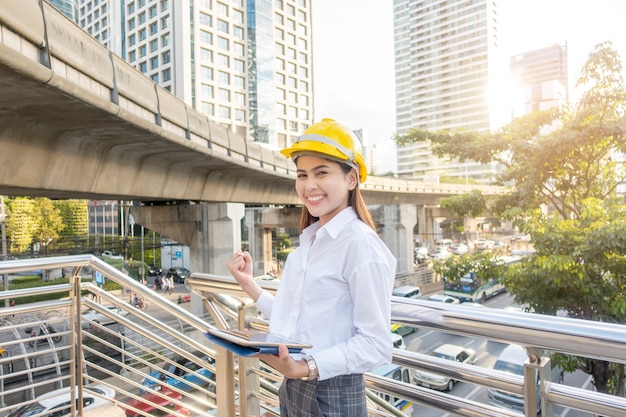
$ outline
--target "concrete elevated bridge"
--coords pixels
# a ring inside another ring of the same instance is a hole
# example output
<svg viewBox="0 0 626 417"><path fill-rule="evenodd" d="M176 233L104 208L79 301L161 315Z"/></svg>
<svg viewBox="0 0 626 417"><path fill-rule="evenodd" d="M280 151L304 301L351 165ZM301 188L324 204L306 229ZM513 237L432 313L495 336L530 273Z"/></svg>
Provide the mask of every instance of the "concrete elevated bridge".
<svg viewBox="0 0 626 417"><path fill-rule="evenodd" d="M129 200L149 203L167 201L183 202L172 208L143 207L134 209L134 216L138 223L198 249L198 242L211 240L206 235L209 226L199 226L203 219L221 218L233 209L222 207L212 216L205 212L206 203L293 206L299 204L293 185L294 165L276 151L234 133L229 127L218 124L163 89L109 50L47 3L30 0L21 2L0 1L0 195ZM470 192L476 186L445 184L433 184L371 176L363 185L364 198L371 205L412 207L400 222L403 233L388 231L386 241L409 268L412 263L412 228L420 217L421 231L429 228L424 207L437 204L438 198ZM485 195L503 192L497 187L480 186ZM289 216L278 219L277 224L286 224L295 217ZM197 266L208 267L207 261ZM266 232L271 225L265 221Z"/></svg>

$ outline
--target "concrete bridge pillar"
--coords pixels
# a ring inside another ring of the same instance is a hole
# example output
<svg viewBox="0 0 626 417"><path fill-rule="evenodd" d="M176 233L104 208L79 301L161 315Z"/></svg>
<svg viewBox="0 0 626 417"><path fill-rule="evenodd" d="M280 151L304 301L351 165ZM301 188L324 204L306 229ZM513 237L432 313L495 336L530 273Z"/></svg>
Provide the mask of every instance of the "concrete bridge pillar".
<svg viewBox="0 0 626 417"><path fill-rule="evenodd" d="M229 275L225 264L235 251L241 249L241 220L244 215L244 205L239 203L213 203L209 204L186 204L166 206L148 206L132 207L131 212L136 222L190 248L190 270L223 275Z"/></svg>
<svg viewBox="0 0 626 417"><path fill-rule="evenodd" d="M417 209L415 205L406 204L369 207L375 221L381 227L380 234L383 240L397 259L397 274L405 274L413 272L414 266L414 250L413 233L414 227L417 222Z"/></svg>

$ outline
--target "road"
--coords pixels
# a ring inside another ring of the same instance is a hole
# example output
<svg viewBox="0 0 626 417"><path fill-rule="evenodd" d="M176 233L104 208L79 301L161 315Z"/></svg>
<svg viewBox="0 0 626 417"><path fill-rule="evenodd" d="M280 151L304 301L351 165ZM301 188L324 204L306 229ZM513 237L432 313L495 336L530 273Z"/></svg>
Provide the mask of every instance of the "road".
<svg viewBox="0 0 626 417"><path fill-rule="evenodd" d="M437 347L445 343L451 343L471 348L477 352L477 360L475 365L487 368L492 368L500 353L507 345L504 343L439 332L431 330L423 329L405 336L405 343L409 351L429 354ZM488 404L487 397L487 388L463 382L458 382L449 393L462 398L467 398L482 404ZM592 389L589 376L581 371L571 374L565 374L564 384L587 389ZM414 403L412 417L445 417L458 415L444 412ZM485 306L492 308L504 308L512 304L514 298L506 292L486 301ZM591 414L555 406L554 415L561 417L591 417Z"/></svg>

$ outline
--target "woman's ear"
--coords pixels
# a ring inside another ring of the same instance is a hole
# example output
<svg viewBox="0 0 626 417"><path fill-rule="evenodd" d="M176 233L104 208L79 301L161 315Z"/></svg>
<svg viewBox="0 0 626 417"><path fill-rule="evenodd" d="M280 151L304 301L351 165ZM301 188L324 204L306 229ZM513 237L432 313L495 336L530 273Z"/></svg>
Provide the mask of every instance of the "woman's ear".
<svg viewBox="0 0 626 417"><path fill-rule="evenodd" d="M350 191L354 190L356 187L358 183L358 174L355 169L351 169L349 173L348 174L348 186Z"/></svg>

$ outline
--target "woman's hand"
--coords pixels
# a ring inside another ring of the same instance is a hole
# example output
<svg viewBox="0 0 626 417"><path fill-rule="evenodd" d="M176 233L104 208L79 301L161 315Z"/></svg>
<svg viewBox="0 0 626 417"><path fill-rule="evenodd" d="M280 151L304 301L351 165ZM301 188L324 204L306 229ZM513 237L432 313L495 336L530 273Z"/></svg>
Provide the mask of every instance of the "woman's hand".
<svg viewBox="0 0 626 417"><path fill-rule="evenodd" d="M290 355L286 345L279 345L279 355L261 354L257 355L257 357L285 376L286 378L295 379L308 376L308 366L305 360L294 360Z"/></svg>
<svg viewBox="0 0 626 417"><path fill-rule="evenodd" d="M237 251L227 263L227 268L244 291L255 301L257 300L260 295L262 290L253 278L253 261L248 251Z"/></svg>

